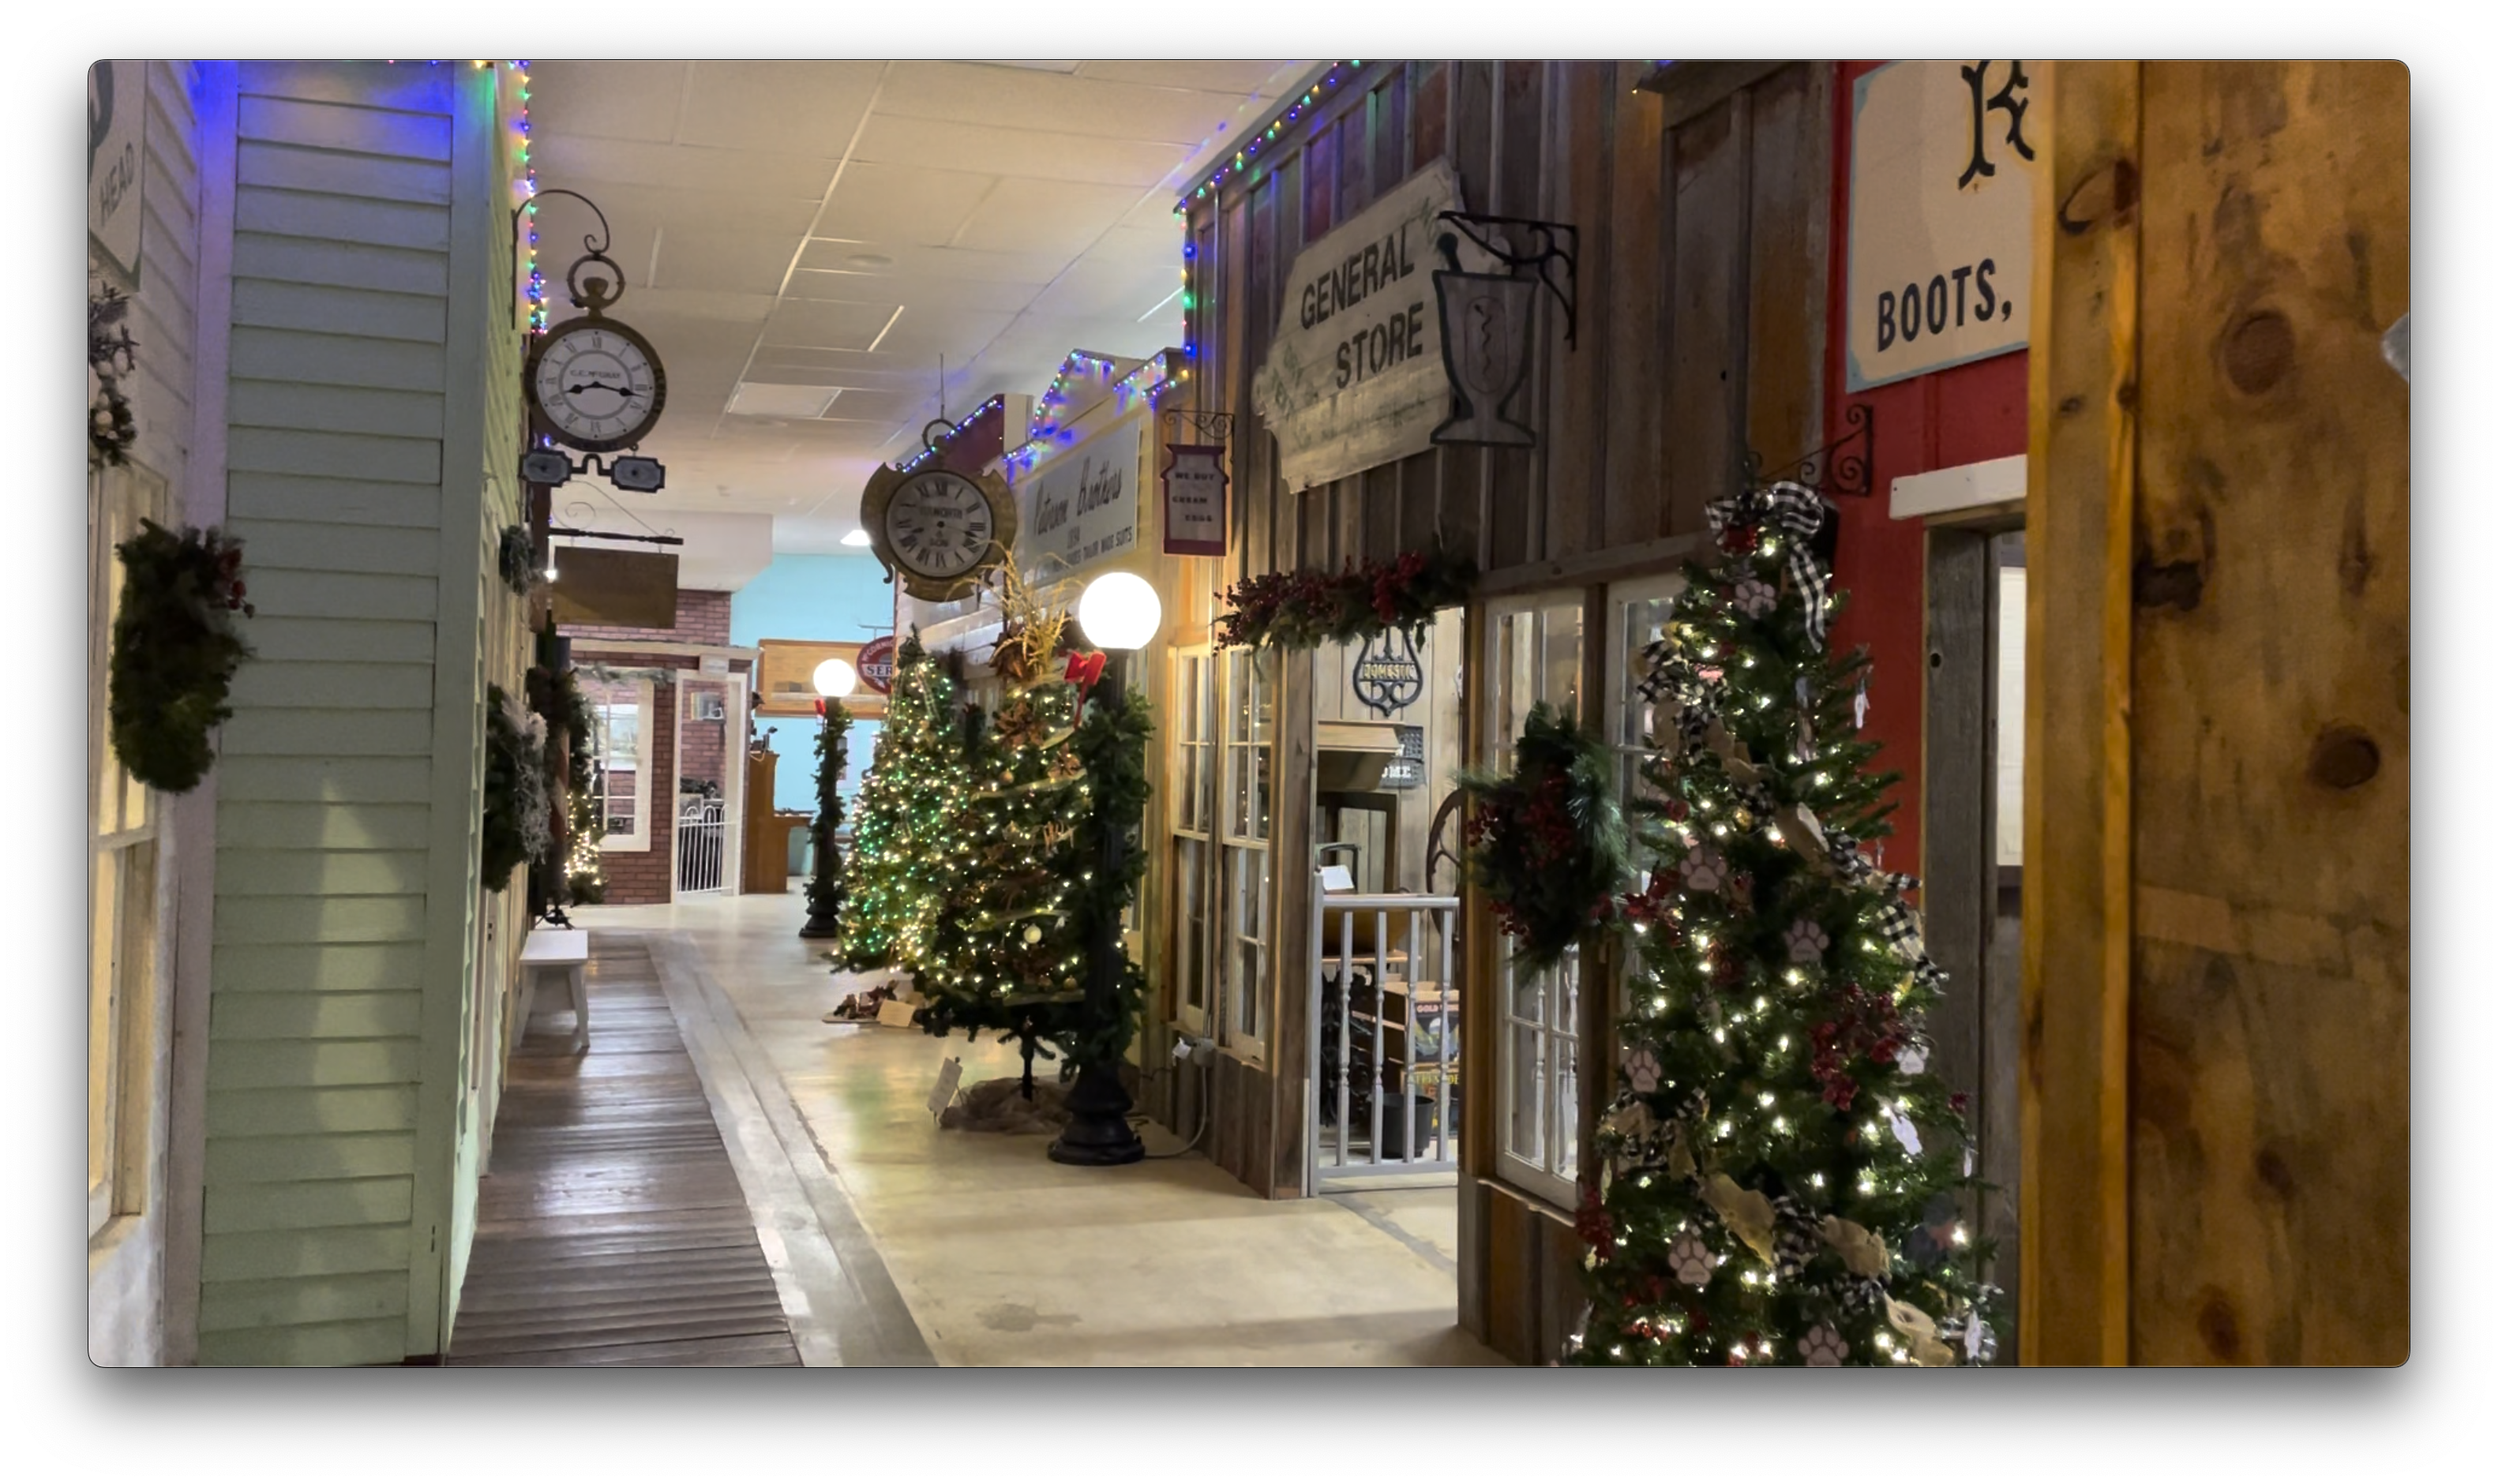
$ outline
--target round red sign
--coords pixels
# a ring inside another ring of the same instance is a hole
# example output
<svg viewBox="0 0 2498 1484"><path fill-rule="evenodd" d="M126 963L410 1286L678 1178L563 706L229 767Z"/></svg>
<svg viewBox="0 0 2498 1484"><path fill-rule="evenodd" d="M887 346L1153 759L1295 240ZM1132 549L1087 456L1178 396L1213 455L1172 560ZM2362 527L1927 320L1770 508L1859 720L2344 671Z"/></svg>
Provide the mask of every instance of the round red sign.
<svg viewBox="0 0 2498 1484"><path fill-rule="evenodd" d="M857 668L861 679L868 687L880 694L890 695L894 669L895 642L889 635L872 641L860 649L857 659Z"/></svg>

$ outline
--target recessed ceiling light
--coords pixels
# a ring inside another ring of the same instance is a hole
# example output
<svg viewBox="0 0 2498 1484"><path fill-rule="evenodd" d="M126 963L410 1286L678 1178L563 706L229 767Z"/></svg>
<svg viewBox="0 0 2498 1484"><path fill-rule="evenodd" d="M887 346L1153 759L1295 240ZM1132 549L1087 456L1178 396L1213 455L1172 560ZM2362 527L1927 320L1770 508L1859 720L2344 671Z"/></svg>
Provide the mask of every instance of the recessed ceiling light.
<svg viewBox="0 0 2498 1484"><path fill-rule="evenodd" d="M872 544L870 536L863 528L850 530L842 540L841 544L848 547L866 547Z"/></svg>
<svg viewBox="0 0 2498 1484"><path fill-rule="evenodd" d="M849 256L845 261L849 267L865 269L881 268L891 267L894 261L890 256L874 253L863 253Z"/></svg>

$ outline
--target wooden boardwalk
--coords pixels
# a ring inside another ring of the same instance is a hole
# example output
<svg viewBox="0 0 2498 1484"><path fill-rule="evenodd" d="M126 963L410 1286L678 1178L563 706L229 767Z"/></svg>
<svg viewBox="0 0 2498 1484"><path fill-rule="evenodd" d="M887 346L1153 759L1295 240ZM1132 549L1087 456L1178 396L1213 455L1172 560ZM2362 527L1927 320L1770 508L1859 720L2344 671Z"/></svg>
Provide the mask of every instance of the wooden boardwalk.
<svg viewBox="0 0 2498 1484"><path fill-rule="evenodd" d="M801 1361L742 1189L647 950L631 935L592 933L589 976L593 1038L586 1056L568 1056L571 1009L553 984L540 994L513 1061L495 1137L490 1175L481 1183L478 1225L447 1360L450 1365L798 1366Z"/></svg>

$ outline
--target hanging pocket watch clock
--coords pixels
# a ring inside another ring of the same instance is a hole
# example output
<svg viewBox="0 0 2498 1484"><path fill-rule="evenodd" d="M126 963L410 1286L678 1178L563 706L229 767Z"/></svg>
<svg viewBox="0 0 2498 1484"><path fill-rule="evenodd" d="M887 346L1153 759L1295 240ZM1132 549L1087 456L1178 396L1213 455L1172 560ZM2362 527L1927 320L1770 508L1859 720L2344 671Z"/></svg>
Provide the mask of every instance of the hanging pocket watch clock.
<svg viewBox="0 0 2498 1484"><path fill-rule="evenodd" d="M970 476L937 466L907 473L885 465L871 476L861 497L861 521L889 579L898 574L906 590L922 601L945 602L967 596L1011 550L1018 529L1013 500L1002 477L992 474Z"/></svg>
<svg viewBox="0 0 2498 1484"><path fill-rule="evenodd" d="M524 374L525 391L542 430L556 441L590 455L638 447L665 410L666 381L660 359L649 340L634 329L604 313L624 292L622 268L604 254L606 223L600 212L600 238L584 237L588 253L569 268L564 278L572 302L584 312L548 330L533 343ZM634 489L657 489L654 460L616 460L652 467L647 475L638 467L619 483ZM608 272L583 271L600 264ZM578 193L546 190L540 196Z"/></svg>

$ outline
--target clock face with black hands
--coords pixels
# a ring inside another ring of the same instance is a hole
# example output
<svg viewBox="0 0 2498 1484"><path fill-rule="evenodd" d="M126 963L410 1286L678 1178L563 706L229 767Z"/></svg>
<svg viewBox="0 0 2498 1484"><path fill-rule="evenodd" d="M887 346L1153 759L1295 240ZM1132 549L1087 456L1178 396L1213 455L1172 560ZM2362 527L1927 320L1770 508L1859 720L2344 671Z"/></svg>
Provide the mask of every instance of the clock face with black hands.
<svg viewBox="0 0 2498 1484"><path fill-rule="evenodd" d="M657 357L646 338L621 322L588 316L558 326L541 338L526 379L529 395L560 441L586 452L605 452L636 446L657 421L665 402L665 378Z"/></svg>
<svg viewBox="0 0 2498 1484"><path fill-rule="evenodd" d="M947 601L965 594L1011 547L1015 532L1013 506L1001 481L991 477L977 478L941 468L910 474L887 468L877 471L862 498L862 521L880 556L900 575L908 590L927 601Z"/></svg>

